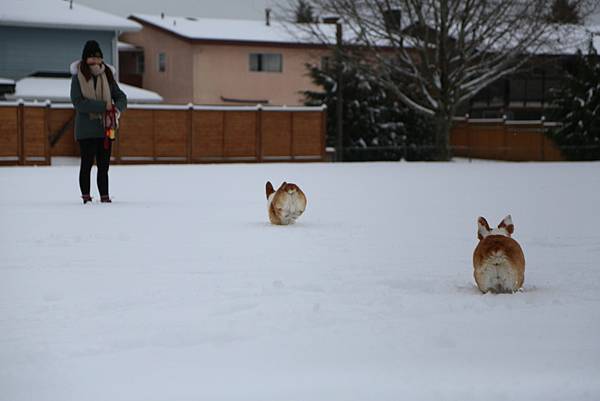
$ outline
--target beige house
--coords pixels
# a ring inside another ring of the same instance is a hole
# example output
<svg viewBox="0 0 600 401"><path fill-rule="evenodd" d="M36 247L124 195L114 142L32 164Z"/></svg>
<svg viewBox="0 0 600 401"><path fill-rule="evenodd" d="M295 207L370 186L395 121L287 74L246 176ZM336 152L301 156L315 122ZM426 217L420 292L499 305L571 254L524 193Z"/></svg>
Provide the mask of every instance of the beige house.
<svg viewBox="0 0 600 401"><path fill-rule="evenodd" d="M318 89L307 75L306 63L317 64L330 53L325 46L306 40L307 35L298 30L294 32L278 23L254 20L205 19L198 18L142 15L133 15L128 18L143 25L142 31L122 34L120 40L131 46L124 45L121 57L122 77L130 77L132 84L142 84L144 88L160 93L166 103L184 103L229 105L242 104L303 105L302 91Z"/></svg>

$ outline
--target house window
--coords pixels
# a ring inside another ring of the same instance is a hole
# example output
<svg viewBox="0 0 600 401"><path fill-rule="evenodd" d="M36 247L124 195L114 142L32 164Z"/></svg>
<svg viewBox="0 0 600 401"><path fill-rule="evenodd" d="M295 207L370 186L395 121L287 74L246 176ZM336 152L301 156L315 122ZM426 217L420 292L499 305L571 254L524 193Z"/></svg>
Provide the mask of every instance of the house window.
<svg viewBox="0 0 600 401"><path fill-rule="evenodd" d="M267 54L251 53L249 59L250 71L277 72L282 72L282 54Z"/></svg>
<svg viewBox="0 0 600 401"><path fill-rule="evenodd" d="M325 57L321 57L320 66L321 70L327 70L333 67L332 66L331 58L327 56L323 56Z"/></svg>
<svg viewBox="0 0 600 401"><path fill-rule="evenodd" d="M144 74L145 70L145 63L144 54L142 53L137 53L136 56L136 66L135 68L136 74Z"/></svg>
<svg viewBox="0 0 600 401"><path fill-rule="evenodd" d="M159 53L158 56L158 71L161 72L165 72L166 70L166 54L164 53Z"/></svg>

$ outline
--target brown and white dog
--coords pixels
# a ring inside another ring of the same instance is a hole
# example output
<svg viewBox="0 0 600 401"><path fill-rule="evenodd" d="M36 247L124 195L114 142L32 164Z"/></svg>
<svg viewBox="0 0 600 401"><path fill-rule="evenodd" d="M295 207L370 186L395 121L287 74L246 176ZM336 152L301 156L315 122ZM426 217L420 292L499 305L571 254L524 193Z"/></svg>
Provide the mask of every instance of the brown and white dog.
<svg viewBox="0 0 600 401"><path fill-rule="evenodd" d="M300 215L304 212L307 203L306 196L297 185L290 183L283 182L276 192L271 183L267 181L266 186L266 194L268 202L268 214L271 223L277 225L284 225L293 224Z"/></svg>
<svg viewBox="0 0 600 401"><path fill-rule="evenodd" d="M474 277L478 287L483 293L513 293L522 287L524 280L525 260L523 252L520 246L510 235L515 231L510 214L494 229L490 229L487 220L482 217L478 217L478 237L480 241L475 250L473 255Z"/></svg>

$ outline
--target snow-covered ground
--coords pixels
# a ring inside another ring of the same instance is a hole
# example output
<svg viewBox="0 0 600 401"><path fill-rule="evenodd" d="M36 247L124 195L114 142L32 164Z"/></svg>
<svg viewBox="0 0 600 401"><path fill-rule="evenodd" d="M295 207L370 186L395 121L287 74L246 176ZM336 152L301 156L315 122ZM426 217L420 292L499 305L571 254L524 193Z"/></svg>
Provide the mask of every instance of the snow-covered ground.
<svg viewBox="0 0 600 401"><path fill-rule="evenodd" d="M160 166L112 166L110 175L114 204L80 205L76 166L0 168L0 401L147 401L236 400L251 401L544 400L600 400L600 163L367 163L363 164L293 164ZM482 215L495 224L511 212L527 262L524 291L511 295L481 295L473 284L471 258L476 242L476 216ZM277 185L284 179L299 184L308 196L308 208L295 226L280 227L268 225L264 187L267 178Z"/></svg>

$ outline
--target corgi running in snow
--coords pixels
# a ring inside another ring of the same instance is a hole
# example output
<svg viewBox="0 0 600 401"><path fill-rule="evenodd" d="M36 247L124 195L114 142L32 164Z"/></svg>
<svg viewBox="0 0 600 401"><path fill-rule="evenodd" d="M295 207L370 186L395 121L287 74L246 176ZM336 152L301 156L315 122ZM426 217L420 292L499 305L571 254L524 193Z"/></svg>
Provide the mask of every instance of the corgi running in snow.
<svg viewBox="0 0 600 401"><path fill-rule="evenodd" d="M524 280L525 260L523 252L520 246L510 235L515 231L510 214L502 220L496 229L491 230L486 219L482 217L478 217L478 237L480 241L475 250L473 255L474 277L478 287L483 293L513 293L522 287Z"/></svg>
<svg viewBox="0 0 600 401"><path fill-rule="evenodd" d="M306 196L297 185L290 183L283 182L276 192L271 183L267 181L266 186L266 195L268 202L268 214L271 223L277 225L284 225L293 224L300 215L304 212L307 203Z"/></svg>

